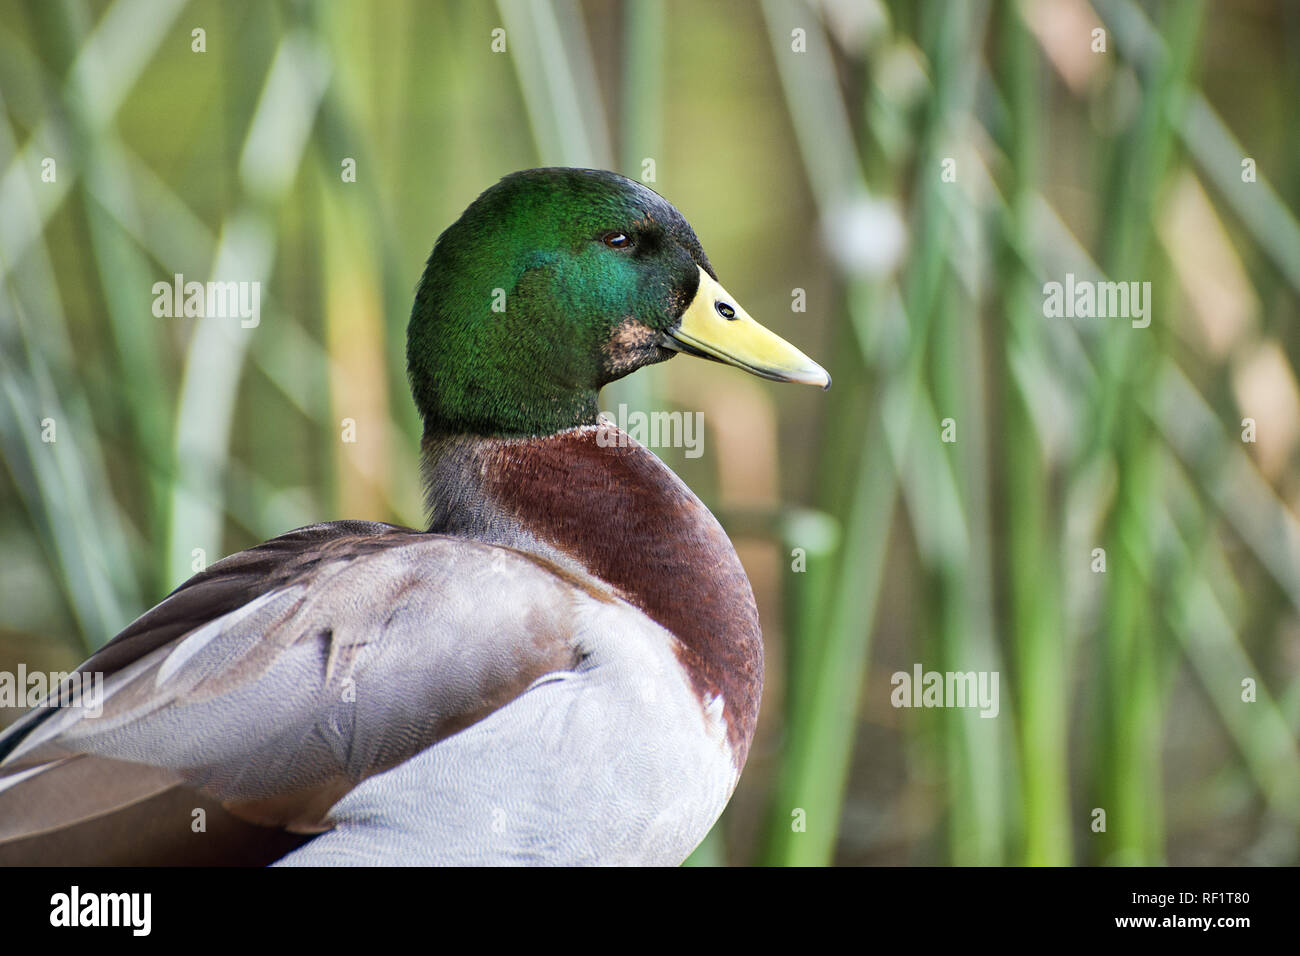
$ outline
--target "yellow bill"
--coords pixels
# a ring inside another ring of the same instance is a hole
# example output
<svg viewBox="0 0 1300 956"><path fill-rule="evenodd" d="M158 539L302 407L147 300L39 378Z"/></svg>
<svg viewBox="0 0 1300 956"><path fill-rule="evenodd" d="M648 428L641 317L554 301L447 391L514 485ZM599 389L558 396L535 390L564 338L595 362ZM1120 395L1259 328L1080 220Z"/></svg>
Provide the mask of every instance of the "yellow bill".
<svg viewBox="0 0 1300 956"><path fill-rule="evenodd" d="M679 327L668 332L669 339L665 344L679 351L711 359L743 369L763 378L779 381L816 385L825 389L831 386L830 376L823 368L795 347L761 325L746 313L716 280L701 268L699 285L696 295L683 314Z"/></svg>

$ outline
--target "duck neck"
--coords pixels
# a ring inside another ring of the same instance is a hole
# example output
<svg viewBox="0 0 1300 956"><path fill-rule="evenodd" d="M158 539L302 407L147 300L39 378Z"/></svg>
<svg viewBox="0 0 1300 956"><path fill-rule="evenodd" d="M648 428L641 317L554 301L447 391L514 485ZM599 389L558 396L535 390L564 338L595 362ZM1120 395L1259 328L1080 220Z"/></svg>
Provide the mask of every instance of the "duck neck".
<svg viewBox="0 0 1300 956"><path fill-rule="evenodd" d="M736 767L744 763L756 721L763 674L761 631L749 581L728 537L707 508L659 458L611 425L574 427L545 437L497 438L464 435L426 437L422 448L427 500L431 516L430 531L524 549L598 578L676 637L678 654L703 704L720 694Z"/></svg>

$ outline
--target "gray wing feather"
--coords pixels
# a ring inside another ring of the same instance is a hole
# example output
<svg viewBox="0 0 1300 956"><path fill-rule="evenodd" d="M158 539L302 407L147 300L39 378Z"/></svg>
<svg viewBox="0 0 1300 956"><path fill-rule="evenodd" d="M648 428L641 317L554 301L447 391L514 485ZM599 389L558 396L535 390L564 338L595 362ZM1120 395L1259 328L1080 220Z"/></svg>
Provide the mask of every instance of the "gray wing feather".
<svg viewBox="0 0 1300 956"><path fill-rule="evenodd" d="M24 809L41 799L40 829L52 828L48 787L31 785L89 755L107 765L148 768L139 787L113 789L99 809L71 800L68 824L155 794L170 779L216 799L245 819L310 831L338 797L372 774L381 773L502 707L544 674L573 667L581 656L571 621L574 602L618 601L593 580L580 580L541 559L514 550L385 526L343 523L305 529L218 564L179 590L88 661L83 670L106 670L102 716L71 708L21 722L0 738L0 838L24 835Z"/></svg>

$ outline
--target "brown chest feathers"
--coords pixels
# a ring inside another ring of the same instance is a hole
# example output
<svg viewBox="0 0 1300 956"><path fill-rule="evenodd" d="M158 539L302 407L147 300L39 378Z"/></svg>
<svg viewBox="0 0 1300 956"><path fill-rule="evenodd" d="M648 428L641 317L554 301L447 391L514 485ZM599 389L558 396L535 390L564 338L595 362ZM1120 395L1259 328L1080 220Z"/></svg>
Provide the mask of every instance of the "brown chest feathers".
<svg viewBox="0 0 1300 956"><path fill-rule="evenodd" d="M721 694L731 747L739 768L745 760L756 722L763 675L761 631L749 581L728 537L709 511L679 478L650 452L623 434L626 443L597 442L598 428L590 425L543 438L497 439L463 436L428 439L423 443L431 531L503 544L576 565L617 589L622 596L678 638L678 655L702 701ZM605 436L620 434L611 426Z"/></svg>

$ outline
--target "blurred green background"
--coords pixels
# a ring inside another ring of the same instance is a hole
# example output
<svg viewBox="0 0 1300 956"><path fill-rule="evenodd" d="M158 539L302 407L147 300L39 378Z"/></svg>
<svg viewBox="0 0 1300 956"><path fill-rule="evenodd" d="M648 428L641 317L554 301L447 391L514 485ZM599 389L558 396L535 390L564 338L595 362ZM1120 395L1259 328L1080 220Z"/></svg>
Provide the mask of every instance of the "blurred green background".
<svg viewBox="0 0 1300 956"><path fill-rule="evenodd" d="M524 0L366 3L0 0L0 668L69 668L192 573L194 566L319 519L368 518L421 524L417 422L404 379L404 331L414 287L435 236L501 174L536 165L599 166L649 181L693 222L722 281L754 316L828 366L836 385L829 393L772 384L683 357L608 388L601 408L703 410L704 455L658 449L728 527L754 582L769 650L761 728L734 801L693 862L891 864L1300 863L1300 504L1297 298L1300 294L1300 5L1277 2L741 2ZM154 317L152 285L175 275L261 282L261 321ZM1045 318L1043 285L1067 276L1152 283L1151 327L1116 318ZM892 673L925 670L999 672L1000 712L892 707Z"/></svg>

